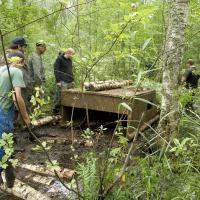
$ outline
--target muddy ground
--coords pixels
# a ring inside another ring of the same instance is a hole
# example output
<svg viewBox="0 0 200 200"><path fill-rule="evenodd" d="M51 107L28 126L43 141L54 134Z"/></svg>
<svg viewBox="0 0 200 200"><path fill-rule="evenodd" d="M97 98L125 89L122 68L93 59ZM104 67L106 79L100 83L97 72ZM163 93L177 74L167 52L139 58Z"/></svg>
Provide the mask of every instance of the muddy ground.
<svg viewBox="0 0 200 200"><path fill-rule="evenodd" d="M99 153L107 149L110 143L112 136L113 131L113 127L109 127L107 131L102 135L98 135L98 134L93 137L94 141L94 147L86 147L83 142L85 141L81 135L83 130L80 127L73 130L74 144L75 150L73 153L71 149L72 139L71 141L72 136L72 132L70 128L62 128L58 125L54 126L45 126L37 129L36 132L39 133L41 141L47 141L47 144L52 147L48 152L52 160L56 160L59 162L60 166L71 169L75 169L77 162L75 162L73 158L73 154L79 155L78 156L79 163L80 162L84 161L84 157L85 153L90 152L94 152ZM34 151L31 149L37 145L31 142L27 139L28 133L26 132L18 132L16 139L17 144L15 147L17 153L15 157L19 160L19 164L23 163L26 164L41 165L45 165L46 157L44 153ZM0 200L19 200L19 199L0 192ZM16 171L18 179L23 180L23 172L17 168ZM117 146L117 138L114 138L113 146ZM92 129L95 131L96 127Z"/></svg>
<svg viewBox="0 0 200 200"><path fill-rule="evenodd" d="M59 162L60 166L65 167L70 169L74 169L76 164L73 159L73 154L78 154L80 163L83 159L82 156L87 152L93 151L100 152L106 149L110 142L112 136L111 129L106 134L99 136L94 137L94 147L85 147L83 137L81 136L82 132L81 128L77 128L73 130L75 152L72 152L71 147L72 142L71 138L72 136L72 132L70 128L62 128L58 126L45 126L40 128L36 129L36 132L39 133L41 141L46 141L51 148L48 152L52 160L56 160ZM15 158L19 159L19 163L23 163L37 165L45 165L46 157L44 153L34 151L31 149L37 145L31 142L27 139L28 133L26 132L17 132L16 135L16 139L17 145L15 145L16 152ZM19 200L19 199L0 192L0 200ZM23 173L18 171L17 174L17 178L21 178ZM114 140L114 145L117 145L116 140Z"/></svg>

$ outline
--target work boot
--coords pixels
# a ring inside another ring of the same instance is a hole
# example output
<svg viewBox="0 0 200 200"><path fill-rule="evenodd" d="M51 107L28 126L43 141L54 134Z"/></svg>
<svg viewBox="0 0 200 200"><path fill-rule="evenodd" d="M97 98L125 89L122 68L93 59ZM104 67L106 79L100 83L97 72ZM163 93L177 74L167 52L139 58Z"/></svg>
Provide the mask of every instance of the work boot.
<svg viewBox="0 0 200 200"><path fill-rule="evenodd" d="M15 175L14 168L10 162L8 160L8 165L6 169L5 170L5 174L6 184L8 188L12 188L14 185L15 180L16 176Z"/></svg>

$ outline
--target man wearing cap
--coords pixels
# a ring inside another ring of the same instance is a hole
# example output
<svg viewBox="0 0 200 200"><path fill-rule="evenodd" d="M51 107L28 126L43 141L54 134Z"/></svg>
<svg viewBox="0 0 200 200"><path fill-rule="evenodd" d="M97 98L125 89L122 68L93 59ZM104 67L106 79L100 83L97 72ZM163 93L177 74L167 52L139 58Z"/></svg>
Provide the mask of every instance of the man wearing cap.
<svg viewBox="0 0 200 200"><path fill-rule="evenodd" d="M26 40L22 37L17 37L13 40L12 41L10 47L11 50L14 51L19 51L23 53L25 52L27 45Z"/></svg>
<svg viewBox="0 0 200 200"><path fill-rule="evenodd" d="M24 65L22 69L23 77L25 84L26 87L21 89L22 95L26 104L26 105L28 108L31 107L30 101L31 99L33 85L32 87L32 78L31 78L28 66L27 66L25 62ZM17 37L13 39L10 45L10 47L8 51L7 56L9 57L10 54L15 53L21 52L23 54L25 53L27 45L25 38L21 37Z"/></svg>
<svg viewBox="0 0 200 200"><path fill-rule="evenodd" d="M9 47L10 48L6 50L6 55L9 55L11 53L17 52L19 51L23 53L23 55L25 51L27 46L26 40L22 37L15 37L17 38L13 39ZM6 64L4 58L4 56L2 56L0 60L0 66L4 66Z"/></svg>
<svg viewBox="0 0 200 200"><path fill-rule="evenodd" d="M42 41L40 41L36 43L36 51L30 56L28 64L30 72L30 76L32 77L33 85L35 87L41 87L44 82L45 82L45 72L43 63L41 55L45 53L46 49L46 44Z"/></svg>
<svg viewBox="0 0 200 200"><path fill-rule="evenodd" d="M21 89L26 87L23 78L23 74L21 70L24 64L24 54L20 51L11 53L7 56L9 63L10 77L8 71L7 66L4 66L0 68L0 139L2 139L3 132L4 133L9 133L12 131L13 127L13 122L15 106L21 111L22 116L23 120L27 126L30 126L30 121L23 98L21 93ZM6 178L6 182L8 187L12 187L13 186L15 177L14 170L10 162L7 160L8 167L6 168L5 172ZM4 157L5 153L4 151L4 147L3 147L1 148L0 149L0 160L6 159ZM1 175L1 171L4 169L0 168L0 184L4 183L3 182Z"/></svg>

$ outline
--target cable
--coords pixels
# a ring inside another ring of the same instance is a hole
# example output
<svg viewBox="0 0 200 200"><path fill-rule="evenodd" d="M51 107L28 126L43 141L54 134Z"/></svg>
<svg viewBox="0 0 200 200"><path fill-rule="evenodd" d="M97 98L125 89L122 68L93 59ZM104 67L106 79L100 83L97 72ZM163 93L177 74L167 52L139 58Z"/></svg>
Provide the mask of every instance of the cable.
<svg viewBox="0 0 200 200"><path fill-rule="evenodd" d="M58 12L60 12L64 10L65 10L79 6L85 5L91 3L95 1L96 0L91 0L91 1L84 3L78 4L71 6L62 8L48 14L38 18L23 25L15 29L8 31L3 34L4 33L0 33L3 35L1 36L5 36L16 31L25 27L34 23L38 21L40 21Z"/></svg>

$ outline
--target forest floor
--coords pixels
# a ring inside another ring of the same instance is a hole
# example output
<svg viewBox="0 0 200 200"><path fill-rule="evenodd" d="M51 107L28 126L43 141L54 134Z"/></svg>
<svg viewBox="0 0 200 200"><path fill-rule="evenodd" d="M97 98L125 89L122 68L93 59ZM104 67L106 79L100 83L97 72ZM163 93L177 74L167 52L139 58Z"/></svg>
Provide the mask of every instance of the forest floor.
<svg viewBox="0 0 200 200"><path fill-rule="evenodd" d="M74 152L72 151L71 146L71 137L72 133L70 129L62 128L55 126L45 126L37 129L37 133L39 133L41 141L47 141L47 146L51 146L50 150L48 150L49 155L52 160L57 160L60 166L66 168L73 170L76 168L77 164L84 161L84 155L89 152L96 152L97 154L107 149L110 143L112 137L113 127L108 129L103 135L96 135L93 137L94 143L93 147L86 147L84 144L84 140L82 136L82 129L80 128L73 131L75 141L74 144ZM28 132L21 132L16 134L17 142L16 149L24 148L24 151L16 153L15 158L19 159L19 165L16 169L17 179L24 181L23 178L26 174L26 170L20 168L20 164L27 164L35 166L39 165L40 166L45 166L47 158L43 152L32 151L32 148L36 146L36 143L30 143L27 138ZM0 193L0 200L18 200L18 199L8 195L4 193ZM117 147L118 145L117 138L114 138L112 146ZM27 183L37 190L37 184L31 183ZM78 155L78 161L73 160L73 155Z"/></svg>

